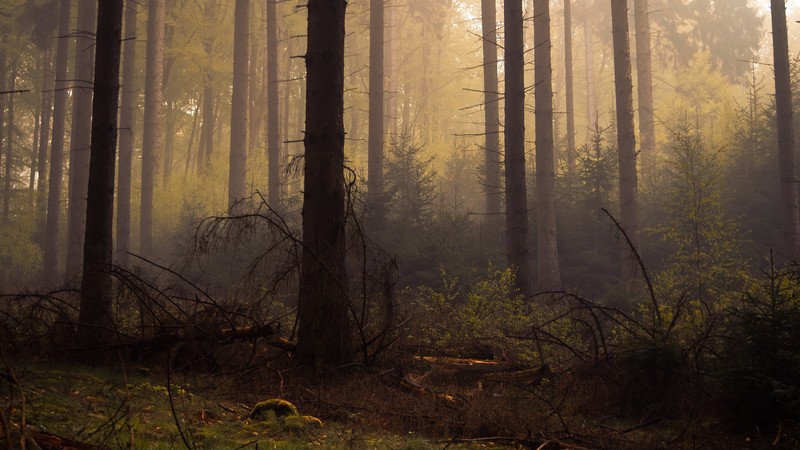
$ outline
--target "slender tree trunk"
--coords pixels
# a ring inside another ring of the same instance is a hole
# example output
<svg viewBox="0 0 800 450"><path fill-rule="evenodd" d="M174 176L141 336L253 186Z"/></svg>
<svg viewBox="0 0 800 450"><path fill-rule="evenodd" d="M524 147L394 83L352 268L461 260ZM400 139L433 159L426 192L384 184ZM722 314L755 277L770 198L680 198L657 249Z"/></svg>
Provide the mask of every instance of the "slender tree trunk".
<svg viewBox="0 0 800 450"><path fill-rule="evenodd" d="M396 42L397 36L396 11L397 5L394 4L394 0L384 0L385 18L385 25L386 35L384 52L385 68L386 72L385 77L385 111L384 116L388 123L386 126L386 133L389 137L390 144L398 141L397 137L398 129L397 102L397 67Z"/></svg>
<svg viewBox="0 0 800 450"><path fill-rule="evenodd" d="M584 20L584 42L586 66L586 83L587 119L586 142L590 143L599 124L599 119L596 98L594 67L594 41L593 28L588 7Z"/></svg>
<svg viewBox="0 0 800 450"><path fill-rule="evenodd" d="M203 96L203 127L202 132L205 138L201 138L202 143L201 150L202 158L198 160L198 164L200 171L204 173L209 171L214 145L215 114L214 107L214 91L212 86L208 85L204 87Z"/></svg>
<svg viewBox="0 0 800 450"><path fill-rule="evenodd" d="M165 0L150 0L148 14L146 59L144 128L143 135L141 189L140 238L140 252L144 257L153 257L153 197L158 157L160 152L162 111L164 54L165 14L166 5Z"/></svg>
<svg viewBox="0 0 800 450"><path fill-rule="evenodd" d="M654 174L653 162L655 149L655 130L654 113L651 50L650 28L648 14L648 0L634 0L634 21L635 29L638 94L639 125L640 147L643 165L650 175Z"/></svg>
<svg viewBox="0 0 800 450"><path fill-rule="evenodd" d="M299 363L313 367L317 372L352 362L351 327L349 315L348 282L345 266L345 208L343 111L345 18L346 0L308 0L307 96L305 146L305 174L303 212L303 245L298 316L299 323L297 356Z"/></svg>
<svg viewBox="0 0 800 450"><path fill-rule="evenodd" d="M554 149L552 73L549 0L534 0L534 7L535 108L536 181L537 189L537 286L540 291L553 291L561 289L561 282L558 255L555 195L555 158Z"/></svg>
<svg viewBox="0 0 800 450"><path fill-rule="evenodd" d="M45 242L42 277L45 285L52 286L58 283L62 280L59 274L59 240L61 205L61 194L63 178L63 162L67 91L67 63L69 48L69 39L71 0L61 0L59 16L58 41L56 53L52 140L50 148L50 164L48 182L47 214L45 228Z"/></svg>
<svg viewBox="0 0 800 450"><path fill-rule="evenodd" d="M495 227L499 229L501 209L502 190L500 173L501 169L500 156L500 133L498 67L497 32L496 0L481 0L482 26L483 72L485 135L485 150L484 154L485 212L488 216L488 222L495 232Z"/></svg>
<svg viewBox="0 0 800 450"><path fill-rule="evenodd" d="M195 145L195 138L198 126L199 112L201 102L198 102L193 112L192 117L192 125L188 141L186 153L186 157L184 169L184 177L185 181L188 176L191 167L193 163L192 157L193 153L193 149Z"/></svg>
<svg viewBox="0 0 800 450"><path fill-rule="evenodd" d="M531 293L530 273L528 258L528 227L524 138L524 105L525 97L523 41L523 20L521 0L504 0L505 44L505 65L506 69L505 82L505 165L506 191L506 223L507 265L517 270L516 284L520 291L526 295Z"/></svg>
<svg viewBox="0 0 800 450"><path fill-rule="evenodd" d="M112 314L112 288L111 267L113 256L113 219L115 164L117 137L117 114L119 95L120 51L122 31L123 0L103 0L99 4L96 39L97 61L95 66L92 132L87 205L86 228L79 322L79 341L85 350L102 344L110 340L113 325ZM88 354L90 360L99 360L100 354Z"/></svg>
<svg viewBox="0 0 800 450"><path fill-rule="evenodd" d="M169 92L168 84L164 82L164 104L165 110L163 111L164 133L163 154L164 154L162 170L161 184L164 188L169 184L171 176L171 172L173 164L175 130L177 126L177 120L176 116L178 112L175 109L175 103L174 99L170 97Z"/></svg>
<svg viewBox="0 0 800 450"><path fill-rule="evenodd" d="M10 216L10 206L12 190L12 185L11 181L13 170L13 163L15 116L14 105L15 107L15 95L11 94L8 100L8 108L6 132L6 146L5 169L4 192L3 200L2 221L9 224ZM13 92L16 88L16 79L18 70L16 61L11 63L11 68L7 84L7 89Z"/></svg>
<svg viewBox="0 0 800 450"><path fill-rule="evenodd" d="M231 124L228 208L231 212L235 205L246 197L246 175L247 141L248 82L249 22L249 0L236 0L235 7L234 57L233 62L233 85L231 109Z"/></svg>
<svg viewBox="0 0 800 450"><path fill-rule="evenodd" d="M78 22L75 57L75 88L73 92L73 107L69 169L69 200L68 211L66 279L78 283L82 265L85 232L86 202L88 182L89 158L91 135L94 53L95 46L94 33L97 14L97 2L93 0L78 0Z"/></svg>
<svg viewBox="0 0 800 450"><path fill-rule="evenodd" d="M248 149L251 152L258 147L258 136L261 122L258 119L258 112L261 110L259 101L258 74L261 69L260 64L261 42L266 42L260 38L266 33L260 33L259 21L258 18L259 14L251 12L252 16L251 25L251 31L256 37L249 40L250 44L249 57L248 82ZM255 11L261 10L263 12L264 8L259 8L259 2L255 2Z"/></svg>
<svg viewBox="0 0 800 450"><path fill-rule="evenodd" d="M125 15L125 38L123 52L122 84L119 132L119 162L117 210L116 248L115 259L118 264L122 266L127 265L131 234L131 197L132 159L135 140L136 82L136 66L137 14L139 0L127 0Z"/></svg>
<svg viewBox="0 0 800 450"><path fill-rule="evenodd" d="M564 26L565 38L564 42L565 60L565 92L566 108L567 146L566 150L567 154L567 199L571 205L573 193L573 186L576 170L576 154L575 127L574 100L574 81L573 58L572 14L572 0L564 0Z"/></svg>
<svg viewBox="0 0 800 450"><path fill-rule="evenodd" d="M28 189L29 191L29 198L31 202L34 200L33 193L34 195L34 188L38 164L37 163L39 143L40 130L42 111L41 104L36 104L34 112L34 124L33 141L30 154L29 177Z"/></svg>
<svg viewBox="0 0 800 450"><path fill-rule="evenodd" d="M633 111L633 92L628 27L627 0L611 0L612 14L612 34L613 38L618 150L619 158L619 190L621 225L634 245L638 245L638 206L637 193L638 189ZM636 276L638 270L635 259L631 257L629 249L623 243L622 254L622 281L624 286L629 286Z"/></svg>
<svg viewBox="0 0 800 450"><path fill-rule="evenodd" d="M271 207L279 210L281 205L281 164L280 160L281 146L278 82L278 40L276 0L267 0L267 19L266 23L267 31L267 114L268 118L266 130L267 136L268 168L268 201ZM284 120L288 121L288 114Z"/></svg>
<svg viewBox="0 0 800 450"><path fill-rule="evenodd" d="M2 218L4 223L9 223L10 217L10 206L12 191L12 185L11 181L13 170L13 166L15 115L15 95L11 94L8 99L8 110L6 132L6 149L4 190ZM18 70L16 61L12 62L7 85L8 91L14 91L16 88L16 79Z"/></svg>
<svg viewBox="0 0 800 450"><path fill-rule="evenodd" d="M368 194L370 199L368 203L372 213L371 223L375 226L380 226L385 212L383 208L384 201L383 197L384 131L384 34L384 0L370 0L370 36L369 59L369 103L368 148Z"/></svg>
<svg viewBox="0 0 800 450"><path fill-rule="evenodd" d="M778 136L782 226L787 258L796 259L800 256L800 221L798 210L797 176L795 165L795 150L793 120L793 111L788 43L785 2L781 0L771 0L775 82Z"/></svg>
<svg viewBox="0 0 800 450"><path fill-rule="evenodd" d="M47 169L47 159L48 145L50 138L50 131L53 108L53 81L54 77L53 68L53 56L52 45L48 45L43 55L43 71L40 126L39 130L40 134L38 147L36 172L38 176L36 182L36 220L38 233L41 238L40 245L44 245L44 229L46 217L46 202L47 192L46 185L48 177L46 173Z"/></svg>

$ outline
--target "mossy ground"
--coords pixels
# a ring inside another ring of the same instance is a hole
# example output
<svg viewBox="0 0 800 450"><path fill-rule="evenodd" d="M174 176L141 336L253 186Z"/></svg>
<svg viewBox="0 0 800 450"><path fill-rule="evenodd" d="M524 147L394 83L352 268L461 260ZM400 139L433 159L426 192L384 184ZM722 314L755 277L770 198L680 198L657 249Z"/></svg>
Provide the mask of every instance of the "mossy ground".
<svg viewBox="0 0 800 450"><path fill-rule="evenodd" d="M394 434L379 430L371 430L356 421L352 423L325 420L323 427L288 427L281 424L246 419L253 405L241 402L248 395L230 396L230 389L216 389L212 379L200 380L196 376L190 384L174 375L168 393L164 374L143 375L134 370L125 371L70 365L54 365L17 363L15 373L26 398L24 411L26 423L32 428L89 443L106 445L112 449L172 449L189 447L199 449L289 449L312 448L343 449L413 449L440 448L445 445L412 433ZM13 423L19 424L23 413L18 388L12 389L6 382L0 380L4 384L0 400L4 413L10 413ZM452 445L448 448L501 448L500 444L482 442Z"/></svg>

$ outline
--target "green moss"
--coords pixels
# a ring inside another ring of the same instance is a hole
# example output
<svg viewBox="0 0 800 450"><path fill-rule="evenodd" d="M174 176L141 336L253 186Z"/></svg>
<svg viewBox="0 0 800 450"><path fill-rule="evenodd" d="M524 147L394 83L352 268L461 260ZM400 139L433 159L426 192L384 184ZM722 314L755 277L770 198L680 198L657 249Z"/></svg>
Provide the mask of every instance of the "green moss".
<svg viewBox="0 0 800 450"><path fill-rule="evenodd" d="M270 399L256 404L248 416L248 418L256 420L268 420L270 417L267 412L272 412L276 417L295 416L299 415L297 407L287 400L281 399Z"/></svg>
<svg viewBox="0 0 800 450"><path fill-rule="evenodd" d="M294 432L303 431L311 429L317 429L322 427L322 421L314 416L305 415L301 416L287 416L283 418L283 426L286 431Z"/></svg>

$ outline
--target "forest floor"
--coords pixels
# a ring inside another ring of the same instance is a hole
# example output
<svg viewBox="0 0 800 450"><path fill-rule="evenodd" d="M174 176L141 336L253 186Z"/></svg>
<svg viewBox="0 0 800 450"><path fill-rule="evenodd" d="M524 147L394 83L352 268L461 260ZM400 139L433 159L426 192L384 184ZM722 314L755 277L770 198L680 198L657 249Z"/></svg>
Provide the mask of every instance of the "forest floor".
<svg viewBox="0 0 800 450"><path fill-rule="evenodd" d="M319 414L323 421L322 427L309 426L293 427L276 420L261 421L248 419L248 415L259 398L259 391L271 390L261 386L236 386L235 376L184 376L172 374L173 379L167 380L164 373L155 374L146 369L116 370L73 365L34 363L15 368L15 380L0 389L3 418L10 418L11 429L24 422L30 436L66 439L60 446L86 444L86 449L104 448L117 449L290 449L313 448L340 449L419 449L436 448L477 449L518 447L485 439L465 443L447 439L437 440L421 436L413 432L395 433L370 428L357 413L343 420L329 420L330 414ZM0 429L0 446L5 447L6 433ZM26 398L23 404L19 395L20 388ZM13 441L18 443L18 433L14 433ZM300 414L310 413L301 409Z"/></svg>
<svg viewBox="0 0 800 450"><path fill-rule="evenodd" d="M14 370L0 379L0 448L6 448L7 429L18 430L21 423L34 440L63 438L77 441L70 446L39 446L44 450L51 448L89 449L405 449L540 449L759 448L775 448L768 438L757 441L745 436L721 436L699 421L624 420L605 413L600 401L583 417L549 408L542 392L529 396L512 389L477 387L459 390L453 385L432 384L438 391L418 392L419 386L406 387L393 369L356 372L324 381L296 373L292 369L262 368L253 371L211 375L171 373L155 368L124 367L121 362L113 368L100 368L61 363L17 361L10 363ZM297 426L281 419L254 420L247 418L256 403L272 398L285 398L296 404L301 414L320 418L322 426ZM13 441L18 442L20 433L14 432Z"/></svg>

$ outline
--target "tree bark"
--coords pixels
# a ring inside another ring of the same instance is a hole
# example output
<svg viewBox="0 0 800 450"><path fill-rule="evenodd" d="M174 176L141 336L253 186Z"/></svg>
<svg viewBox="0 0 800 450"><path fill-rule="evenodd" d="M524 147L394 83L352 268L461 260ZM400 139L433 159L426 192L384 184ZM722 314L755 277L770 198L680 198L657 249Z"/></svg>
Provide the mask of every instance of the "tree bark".
<svg viewBox="0 0 800 450"><path fill-rule="evenodd" d="M93 35L97 14L97 2L93 0L78 0L78 9L75 57L75 69L73 97L73 108L69 170L69 199L68 212L66 278L68 282L79 282L83 257L86 210L86 197L88 186L89 154L91 134L93 79L95 41Z"/></svg>
<svg viewBox="0 0 800 450"><path fill-rule="evenodd" d="M280 104L278 88L278 41L276 0L266 0L267 16L267 102L267 125L266 129L268 154L268 202L273 209L279 210L281 203L281 141L279 108ZM289 121L288 116L284 119Z"/></svg>
<svg viewBox="0 0 800 450"><path fill-rule="evenodd" d="M158 157L160 151L163 89L165 16L166 0L152 0L149 2L148 15L146 56L145 95L144 127L143 134L141 189L140 236L140 253L146 257L153 257L153 197Z"/></svg>
<svg viewBox="0 0 800 450"><path fill-rule="evenodd" d="M247 126L248 96L249 26L249 0L236 0L235 7L233 78L233 85L231 105L231 122L229 176L228 210L233 211L235 205L246 197Z"/></svg>
<svg viewBox="0 0 800 450"><path fill-rule="evenodd" d="M47 178L47 156L53 110L53 56L52 45L48 45L43 54L43 71L39 136L36 171L37 175L36 184L36 221L38 233L40 237L40 245L44 245L44 230L46 218L46 202L47 192L46 188Z"/></svg>
<svg viewBox="0 0 800 450"><path fill-rule="evenodd" d="M79 320L79 341L84 348L95 347L109 341L113 327L112 312L112 288L111 267L113 256L113 218L115 166L117 137L117 113L119 96L120 49L121 45L123 0L103 0L99 5L96 38L97 57L95 67L91 143L85 239ZM97 360L100 355L89 355L89 360Z"/></svg>
<svg viewBox="0 0 800 450"><path fill-rule="evenodd" d="M370 0L370 35L369 58L369 109L368 142L368 184L367 188L369 197L368 205L372 216L370 220L374 226L380 226L385 213L383 209L384 147L384 17L384 0Z"/></svg>
<svg viewBox="0 0 800 450"><path fill-rule="evenodd" d="M3 203L2 216L2 221L7 224L10 219L10 206L12 190L12 185L11 181L13 170L14 136L15 118L14 114L15 98L15 94L10 94L8 100L8 104L6 132L6 140L5 173ZM7 84L7 90L12 91L16 90L17 62L13 60L11 67Z"/></svg>
<svg viewBox="0 0 800 450"><path fill-rule="evenodd" d="M655 172L652 166L655 149L655 130L652 73L652 67L650 29L648 14L648 0L634 0L634 20L636 44L636 52L638 91L639 129L640 145L643 167L651 175Z"/></svg>
<svg viewBox="0 0 800 450"><path fill-rule="evenodd" d="M576 152L575 129L574 96L573 42L572 29L572 0L564 0L564 29L565 37L564 41L565 61L565 90L566 112L566 142L567 146L566 150L567 164L567 200L571 205L573 193L573 187L576 171Z"/></svg>
<svg viewBox="0 0 800 450"><path fill-rule="evenodd" d="M800 254L800 220L798 208L797 178L795 164L795 150L793 120L793 111L787 31L785 2L781 0L771 0L775 82L777 118L780 183L780 198L783 235L786 248L785 253L786 259L797 259Z"/></svg>
<svg viewBox="0 0 800 450"><path fill-rule="evenodd" d="M353 357L351 343L351 324L349 316L348 281L345 266L345 208L343 111L345 18L346 0L308 0L308 48L306 56L307 76L307 91L306 116L303 218L303 245L298 313L298 361L313 368L318 372L352 362Z"/></svg>
<svg viewBox="0 0 800 450"><path fill-rule="evenodd" d="M135 82L136 70L135 66L136 54L138 0L126 0L124 55L122 71L122 83L120 120L118 137L119 141L119 172L118 177L116 246L115 261L122 266L126 266L130 249L131 219L131 195L132 159L135 140L135 117L136 105Z"/></svg>
<svg viewBox="0 0 800 450"><path fill-rule="evenodd" d="M506 223L507 265L517 270L516 285L523 294L531 294L530 273L528 259L528 227L524 138L524 102L525 98L524 75L524 57L522 0L504 0L505 42L505 65L506 69L505 84L505 166L506 188Z"/></svg>
<svg viewBox="0 0 800 450"><path fill-rule="evenodd" d="M63 160L67 91L67 61L69 49L69 39L71 0L61 0L59 16L58 41L56 53L56 64L52 140L50 148L50 164L48 180L48 190L47 213L45 228L45 246L43 260L42 280L46 286L53 286L62 280L59 274L59 238L61 207L61 194L63 178Z"/></svg>
<svg viewBox="0 0 800 450"><path fill-rule="evenodd" d="M616 104L618 156L619 162L619 179L620 223L633 244L638 246L638 204L637 193L638 189L633 111L633 92L629 40L628 31L627 0L611 0ZM621 252L621 280L627 288L636 276L638 269L635 259L631 257L629 248L624 243Z"/></svg>
<svg viewBox="0 0 800 450"><path fill-rule="evenodd" d="M536 181L537 191L537 284L540 291L553 291L561 289L561 282L558 258L556 211L555 198L555 158L554 149L552 72L549 0L534 0L534 7L535 108Z"/></svg>
<svg viewBox="0 0 800 450"><path fill-rule="evenodd" d="M586 77L587 125L587 129L586 142L591 142L594 134L599 125L599 119L596 99L596 95L594 69L594 39L593 30L589 8L586 8L586 13L584 19L584 43L586 67Z"/></svg>
<svg viewBox="0 0 800 450"><path fill-rule="evenodd" d="M498 65L496 0L481 0L482 31L483 70L485 148L484 153L484 171L485 212L488 217L487 223L490 225L492 234L499 229L501 209L502 191L500 172L500 128L499 105Z"/></svg>

